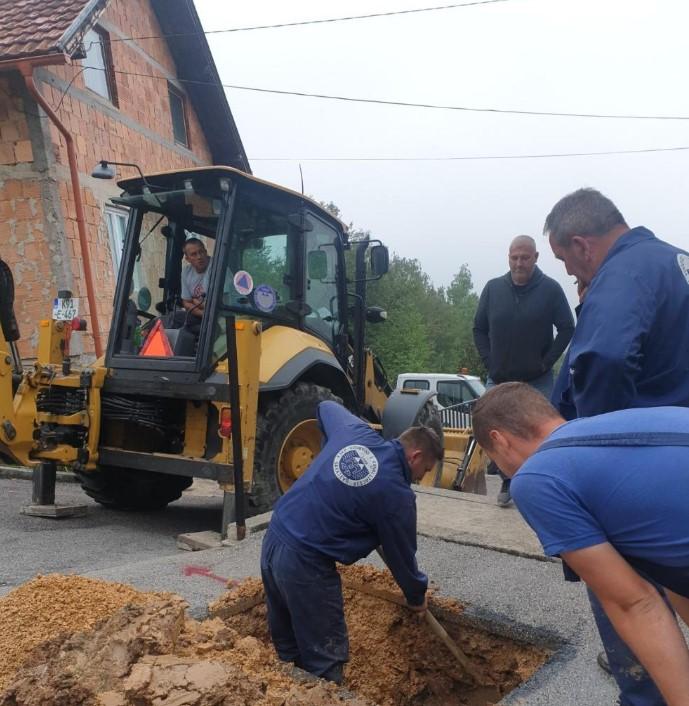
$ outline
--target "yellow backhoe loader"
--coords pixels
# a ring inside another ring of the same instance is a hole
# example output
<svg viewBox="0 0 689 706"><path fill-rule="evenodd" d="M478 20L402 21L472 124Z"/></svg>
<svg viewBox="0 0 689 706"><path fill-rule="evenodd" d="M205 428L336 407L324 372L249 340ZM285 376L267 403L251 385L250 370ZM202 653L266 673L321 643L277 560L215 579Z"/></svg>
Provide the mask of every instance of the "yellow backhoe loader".
<svg viewBox="0 0 689 706"><path fill-rule="evenodd" d="M12 275L6 265L0 268L0 452L5 462L36 466L42 471L36 482L49 485L57 465L74 471L87 494L106 507L141 510L159 508L178 498L195 477L215 479L225 491L229 517L231 497L246 495L248 512L266 511L306 469L321 445L315 414L317 404L335 398L390 437L414 423L427 423L443 434L448 458L426 484L482 492L482 453L474 453L469 429L443 429L431 402L421 390L392 394L381 364L364 344L365 324L383 322L386 313L367 303L366 283L388 272L388 251L378 240L349 242L345 226L319 205L302 195L227 167L206 167L138 177L118 182L123 194L112 201L129 214L106 354L91 365L74 365L69 355L69 340L79 321L69 319L70 292L59 292L54 317L40 322L36 365L23 371L15 344L19 334L14 320ZM183 302L184 243L191 237L199 240L209 255L202 298L192 308ZM103 161L93 174L102 178L115 176L111 166Z"/></svg>

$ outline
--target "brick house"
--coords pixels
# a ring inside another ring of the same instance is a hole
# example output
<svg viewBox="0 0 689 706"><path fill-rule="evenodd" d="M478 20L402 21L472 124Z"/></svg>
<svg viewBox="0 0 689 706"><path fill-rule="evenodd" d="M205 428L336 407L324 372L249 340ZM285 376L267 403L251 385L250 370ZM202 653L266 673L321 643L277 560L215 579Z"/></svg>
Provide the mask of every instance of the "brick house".
<svg viewBox="0 0 689 706"><path fill-rule="evenodd" d="M145 173L216 163L251 171L192 0L0 0L0 255L12 268L16 284L15 309L22 336L18 349L25 358L34 355L38 320L49 317L53 297L59 289L69 289L79 298L80 316L87 318L90 333L80 336L84 354L91 354L105 347L127 213L108 204L109 198L120 193L115 183L90 177L99 159L137 163ZM94 302L100 336L94 334L90 306ZM118 167L118 176L129 177L137 173L129 167Z"/></svg>

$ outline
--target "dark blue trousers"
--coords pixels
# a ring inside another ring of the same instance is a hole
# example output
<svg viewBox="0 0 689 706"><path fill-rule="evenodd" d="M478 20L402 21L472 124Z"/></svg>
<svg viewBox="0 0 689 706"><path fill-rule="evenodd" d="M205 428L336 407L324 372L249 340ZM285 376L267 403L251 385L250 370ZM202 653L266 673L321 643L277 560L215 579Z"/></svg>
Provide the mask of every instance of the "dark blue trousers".
<svg viewBox="0 0 689 706"><path fill-rule="evenodd" d="M620 638L595 595L587 589L593 613L605 650L611 670L620 691L619 706L667 706L665 701L651 678L624 641ZM667 603L667 599L663 590L645 575L646 580L655 585Z"/></svg>
<svg viewBox="0 0 689 706"><path fill-rule="evenodd" d="M348 659L348 638L344 614L341 581L333 560L318 554L294 549L286 544L269 528L263 541L261 556L261 572L266 597L268 621L271 637L280 660L294 663L299 667L315 675L341 683L343 665Z"/></svg>

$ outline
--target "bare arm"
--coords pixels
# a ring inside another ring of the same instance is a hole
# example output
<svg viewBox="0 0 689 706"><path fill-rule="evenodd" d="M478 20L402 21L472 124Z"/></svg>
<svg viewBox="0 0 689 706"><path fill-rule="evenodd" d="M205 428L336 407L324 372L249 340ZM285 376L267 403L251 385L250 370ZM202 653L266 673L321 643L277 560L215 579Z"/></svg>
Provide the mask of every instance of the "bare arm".
<svg viewBox="0 0 689 706"><path fill-rule="evenodd" d="M587 584L597 596L616 630L649 673L669 706L689 706L689 651L676 620L654 587L642 578L620 555L610 543L605 543L562 554L562 558Z"/></svg>
<svg viewBox="0 0 689 706"><path fill-rule="evenodd" d="M674 609L688 627L689 625L689 598L677 594L665 588L668 597Z"/></svg>
<svg viewBox="0 0 689 706"><path fill-rule="evenodd" d="M199 317L203 316L205 304L204 299L194 298L190 300L186 299L182 299L182 304L184 309L188 312Z"/></svg>

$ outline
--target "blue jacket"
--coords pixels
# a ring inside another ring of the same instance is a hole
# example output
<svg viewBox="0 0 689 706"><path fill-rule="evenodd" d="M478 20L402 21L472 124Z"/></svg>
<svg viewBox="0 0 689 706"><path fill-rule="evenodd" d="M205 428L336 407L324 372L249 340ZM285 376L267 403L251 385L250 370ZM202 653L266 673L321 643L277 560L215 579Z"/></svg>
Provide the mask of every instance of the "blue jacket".
<svg viewBox="0 0 689 706"><path fill-rule="evenodd" d="M269 528L285 542L297 550L317 553L344 564L351 564L371 553L378 545L382 546L389 568L410 604L417 605L423 602L428 579L418 568L416 560L416 499L412 489L410 471L401 445L398 440L384 441L376 431L338 404L327 401L318 406L318 418L325 439L323 448L306 472L276 504Z"/></svg>
<svg viewBox="0 0 689 706"><path fill-rule="evenodd" d="M639 227L631 230L616 241L591 282L581 309L573 338L553 393L553 403L566 418L585 417L628 408L664 406L689 406L689 254L658 239L647 228Z"/></svg>

